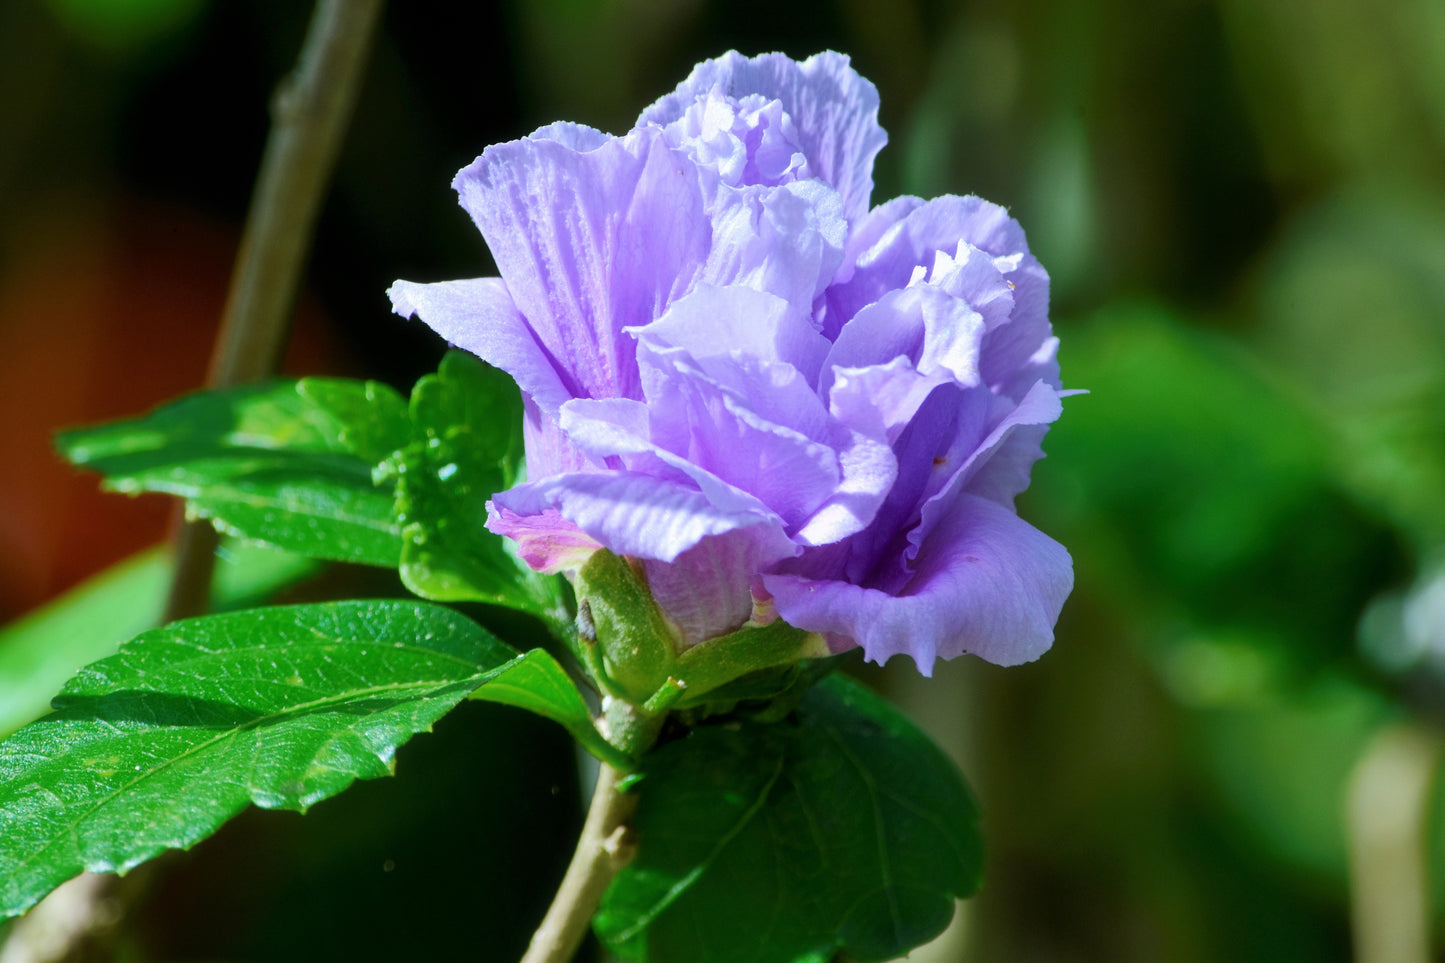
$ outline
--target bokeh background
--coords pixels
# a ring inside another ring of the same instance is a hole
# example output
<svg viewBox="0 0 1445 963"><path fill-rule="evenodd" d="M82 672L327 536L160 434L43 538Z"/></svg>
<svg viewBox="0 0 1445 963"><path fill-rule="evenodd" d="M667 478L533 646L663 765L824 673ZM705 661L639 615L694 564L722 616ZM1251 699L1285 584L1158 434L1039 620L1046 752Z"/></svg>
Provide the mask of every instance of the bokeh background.
<svg viewBox="0 0 1445 963"><path fill-rule="evenodd" d="M1072 550L1078 579L1051 654L1026 668L952 662L926 683L903 663L867 675L921 718L960 760L984 806L988 884L927 959L955 961L1413 961L1426 955L1382 955L1363 934L1415 902L1429 908L1415 935L1445 960L1445 806L1436 779L1445 660L1445 12L1441 0L878 0L781 5L774 0L534 0L465 4L414 1L390 5L321 224L286 369L372 376L404 388L435 365L444 347L424 328L390 316L384 291L393 279L436 280L489 273L490 259L447 184L485 146L562 117L618 132L701 59L723 52L844 50L879 88L890 143L878 160L875 195L977 193L1011 208L1050 274L1065 383L1092 392L1069 400L1020 510ZM10 621L165 535L166 500L104 495L50 453L55 428L135 413L201 383L268 121L267 100L297 54L311 5L284 0L2 0L0 25L0 618ZM171 856L150 876L125 943L134 960L516 959L580 825L574 760L560 735L507 709L470 706L401 753L398 779L360 787L305 816L251 813L190 854ZM318 594L396 593L397 585L340 570L310 588Z"/></svg>

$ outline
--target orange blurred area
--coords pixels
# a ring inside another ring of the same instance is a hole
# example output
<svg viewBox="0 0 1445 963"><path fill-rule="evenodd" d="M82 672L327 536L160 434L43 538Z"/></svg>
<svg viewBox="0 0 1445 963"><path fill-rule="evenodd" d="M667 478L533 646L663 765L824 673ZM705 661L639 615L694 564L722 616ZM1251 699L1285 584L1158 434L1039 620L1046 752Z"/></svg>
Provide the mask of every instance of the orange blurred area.
<svg viewBox="0 0 1445 963"><path fill-rule="evenodd" d="M78 200L58 211L52 206L12 229L11 237L23 239L0 270L0 464L0 506L0 619L9 619L164 536L173 500L160 496L123 497L101 491L97 476L73 470L56 455L49 439L58 429L139 414L203 384L238 241L237 231L180 208L131 198L101 205ZM330 373L338 368L338 347L317 304L304 297L283 366L288 373Z"/></svg>

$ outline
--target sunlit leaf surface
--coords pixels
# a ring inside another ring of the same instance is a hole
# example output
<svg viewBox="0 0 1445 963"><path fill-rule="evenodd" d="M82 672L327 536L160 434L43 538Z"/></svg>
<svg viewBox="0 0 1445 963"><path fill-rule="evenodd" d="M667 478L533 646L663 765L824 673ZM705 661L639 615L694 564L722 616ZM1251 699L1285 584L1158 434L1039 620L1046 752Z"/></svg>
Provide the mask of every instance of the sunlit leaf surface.
<svg viewBox="0 0 1445 963"><path fill-rule="evenodd" d="M829 960L839 948L860 960L886 960L939 934L953 914L954 899L974 893L981 877L981 847L975 803L957 770L903 715L856 683L834 676L810 690L793 718L775 725L746 723L705 726L656 752L645 764L636 819L638 857L613 881L596 920L597 931L615 953L649 963L791 963L798 960Z"/></svg>
<svg viewBox="0 0 1445 963"><path fill-rule="evenodd" d="M186 620L143 634L114 655L80 671L56 699L57 711L0 742L0 915L15 915L80 870L125 871L169 848L186 848L208 835L247 805L303 810L363 779L389 775L397 747L433 723L517 654L478 626L450 610L423 603L370 601L273 608Z"/></svg>

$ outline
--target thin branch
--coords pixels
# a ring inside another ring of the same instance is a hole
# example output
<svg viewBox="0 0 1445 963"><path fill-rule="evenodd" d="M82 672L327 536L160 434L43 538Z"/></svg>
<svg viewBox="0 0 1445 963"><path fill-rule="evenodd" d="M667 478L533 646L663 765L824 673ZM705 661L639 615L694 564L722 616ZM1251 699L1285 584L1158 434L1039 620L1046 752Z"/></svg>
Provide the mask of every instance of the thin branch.
<svg viewBox="0 0 1445 963"><path fill-rule="evenodd" d="M1408 723L1386 729L1371 743L1350 778L1345 818L1350 850L1351 914L1356 963L1426 963L1430 960L1431 906L1427 869L1427 817L1431 791L1441 754L1441 738L1418 723Z"/></svg>
<svg viewBox="0 0 1445 963"><path fill-rule="evenodd" d="M585 823L572 859L552 904L532 939L521 963L564 963L571 960L586 935L592 918L610 881L631 859L635 852L635 843L629 823L637 803L637 794L618 792L617 785L621 775L611 767L602 763Z"/></svg>
<svg viewBox="0 0 1445 963"><path fill-rule="evenodd" d="M282 353L317 217L352 115L383 0L318 0L295 71L279 88L272 104L272 126L264 153L207 380L210 387L225 387L262 379L274 373ZM217 537L208 522L194 522L179 530L175 540L175 572L166 612L166 621L206 611Z"/></svg>
<svg viewBox="0 0 1445 963"><path fill-rule="evenodd" d="M283 350L302 273L313 238L316 219L354 108L383 0L317 0L296 69L280 87L271 107L273 120L232 279L208 378L211 387L224 387L261 379L273 373ZM118 916L114 876L84 874L56 891L16 924L4 947L4 963L47 963L75 958L89 944L103 940ZM208 522L186 523L178 510L174 532L175 570L165 614L165 621L206 612L217 537Z"/></svg>

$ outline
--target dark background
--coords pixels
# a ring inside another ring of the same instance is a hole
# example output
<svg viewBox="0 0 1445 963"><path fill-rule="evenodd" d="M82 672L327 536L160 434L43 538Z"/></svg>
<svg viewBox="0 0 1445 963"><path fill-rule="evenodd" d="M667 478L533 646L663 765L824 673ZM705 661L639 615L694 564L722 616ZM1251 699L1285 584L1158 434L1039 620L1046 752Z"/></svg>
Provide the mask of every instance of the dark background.
<svg viewBox="0 0 1445 963"><path fill-rule="evenodd" d="M890 142L878 161L875 196L974 192L1011 208L1051 277L1065 383L1092 393L1069 400L1020 510L1073 551L1079 581L1049 656L1019 670L954 662L927 683L898 662L874 676L959 757L982 800L990 857L986 890L931 958L988 961L1326 961L1351 959L1350 847L1371 819L1345 805L1357 764L1402 732L1434 760L1445 615L1445 8L1436 0L1055 0L791 4L711 0L520 0L490 4L394 3L388 11L319 231L287 370L366 375L404 387L434 366L444 347L425 327L391 316L384 291L396 277L425 281L488 274L489 256L447 184L485 146L564 118L619 132L701 59L723 52L843 50L879 88ZM167 502L102 495L49 452L56 427L135 413L200 384L268 123L267 99L296 56L311 5L279 0L4 0L0 19L0 617L12 618L163 535ZM139 960L515 958L563 863L579 818L573 760L560 735L509 710L471 706L401 753L398 780L363 786L307 815L252 813L193 853L168 859L153 877L132 942ZM1445 817L1432 792L1418 849L1445 870Z"/></svg>

